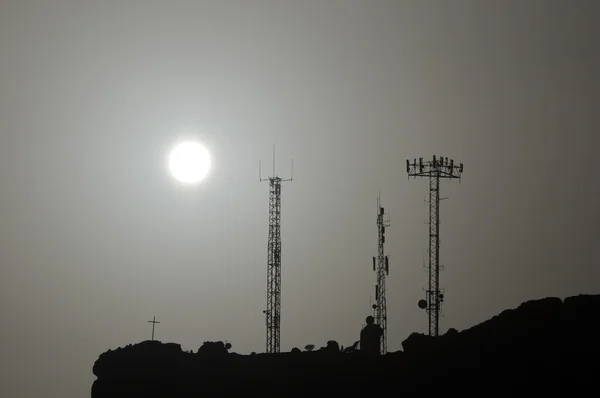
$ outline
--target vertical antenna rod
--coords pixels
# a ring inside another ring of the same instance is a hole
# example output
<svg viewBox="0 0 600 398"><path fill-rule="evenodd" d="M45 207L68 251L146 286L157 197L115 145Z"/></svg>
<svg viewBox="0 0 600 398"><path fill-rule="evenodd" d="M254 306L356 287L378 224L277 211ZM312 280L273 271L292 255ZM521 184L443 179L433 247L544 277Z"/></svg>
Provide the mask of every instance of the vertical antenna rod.
<svg viewBox="0 0 600 398"><path fill-rule="evenodd" d="M281 210L281 182L288 181L292 181L293 177L287 179L283 179L275 174L275 147L273 147L273 176L263 179L259 161L259 181L269 181L270 185L269 198L269 226L268 243L267 266L267 309L262 312L266 314L266 353L280 353L280 347L281 296L281 236L280 232Z"/></svg>
<svg viewBox="0 0 600 398"><path fill-rule="evenodd" d="M155 329L155 325L160 322L155 320L155 316L154 316L152 321L147 321L150 323L152 323L152 335L151 340L154 341L154 335Z"/></svg>
<svg viewBox="0 0 600 398"><path fill-rule="evenodd" d="M441 309L441 304L444 299L444 295L440 292L439 283L439 276L440 268L439 259L440 243L439 234L440 216L439 212L440 192L440 179L460 179L463 172L463 164L455 165L453 160L442 157L438 158L434 155L432 160L423 162L423 158L419 159L418 164L416 158L411 165L409 160L406 161L408 177L429 177L429 281L429 285L426 294L426 300L420 300L418 304L420 308L426 309L429 319L429 336L438 336L439 332L439 320Z"/></svg>
<svg viewBox="0 0 600 398"><path fill-rule="evenodd" d="M378 240L378 253L377 257L373 257L373 269L377 274L377 283L375 287L375 293L376 303L372 306L375 310L375 322L382 328L383 332L380 342L380 351L381 355L387 354L387 314L386 291L386 278L389 273L389 258L384 254L385 232L385 228L391 225L389 220L384 221L384 209L381 205L381 200L379 195L377 201L377 218Z"/></svg>

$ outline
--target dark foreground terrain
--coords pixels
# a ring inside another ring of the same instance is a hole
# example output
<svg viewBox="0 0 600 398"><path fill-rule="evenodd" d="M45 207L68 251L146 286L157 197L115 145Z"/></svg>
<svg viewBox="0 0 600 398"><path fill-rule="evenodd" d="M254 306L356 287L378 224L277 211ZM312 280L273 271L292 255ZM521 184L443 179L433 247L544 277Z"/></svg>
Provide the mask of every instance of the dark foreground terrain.
<svg viewBox="0 0 600 398"><path fill-rule="evenodd" d="M461 332L453 330L437 338L415 333L403 342L403 350L374 358L367 357L360 352L348 353L326 348L309 352L245 355L228 353L222 342L206 343L195 353L183 352L179 345L149 341L102 353L94 365L93 372L98 378L92 386L92 398L104 398L238 396L298 396L328 394L369 395L377 393L422 395L441 394L497 395L546 394L570 396L597 395L600 384L600 330L600 295L580 295L563 300L551 298L527 302L512 310L507 310L487 321Z"/></svg>

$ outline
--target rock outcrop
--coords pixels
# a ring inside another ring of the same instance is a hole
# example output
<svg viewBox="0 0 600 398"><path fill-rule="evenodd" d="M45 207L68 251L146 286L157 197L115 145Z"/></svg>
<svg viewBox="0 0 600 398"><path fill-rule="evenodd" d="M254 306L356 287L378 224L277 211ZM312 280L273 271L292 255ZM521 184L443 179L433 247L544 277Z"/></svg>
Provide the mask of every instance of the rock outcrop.
<svg viewBox="0 0 600 398"><path fill-rule="evenodd" d="M92 369L97 378L92 387L92 398L183 397L255 395L266 396L293 396L324 393L346 394L402 393L421 394L505 394L518 395L522 393L576 395L594 391L598 370L597 359L600 352L600 339L597 326L600 313L600 295L581 295L565 299L549 298L526 302L515 309L507 310L480 324L460 332L453 329L435 338L414 332L402 344L404 350L377 357L368 357L359 351L345 353L332 340L322 350L272 354L240 355L228 352L223 342L207 342L195 353L182 351L179 345L149 341L102 353Z"/></svg>

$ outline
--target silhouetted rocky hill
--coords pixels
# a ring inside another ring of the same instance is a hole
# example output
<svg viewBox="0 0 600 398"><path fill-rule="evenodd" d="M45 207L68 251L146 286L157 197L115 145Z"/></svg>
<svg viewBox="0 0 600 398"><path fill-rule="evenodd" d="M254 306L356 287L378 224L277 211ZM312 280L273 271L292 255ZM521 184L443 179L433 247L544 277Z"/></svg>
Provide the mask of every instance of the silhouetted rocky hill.
<svg viewBox="0 0 600 398"><path fill-rule="evenodd" d="M92 398L105 398L235 396L289 396L331 394L409 393L414 394L451 393L486 395L506 394L517 395L524 393L562 395L596 394L600 348L600 338L597 327L600 314L600 295L581 295L565 299L549 298L527 302L514 309L505 311L485 322L460 332L452 329L444 335L434 338L421 334L412 334L402 344L404 350L373 358L360 352L342 353L335 345L311 352L244 355L229 353L222 342L207 342L195 353L182 351L179 345L149 341L102 353L94 365L93 372L98 378L92 386Z"/></svg>

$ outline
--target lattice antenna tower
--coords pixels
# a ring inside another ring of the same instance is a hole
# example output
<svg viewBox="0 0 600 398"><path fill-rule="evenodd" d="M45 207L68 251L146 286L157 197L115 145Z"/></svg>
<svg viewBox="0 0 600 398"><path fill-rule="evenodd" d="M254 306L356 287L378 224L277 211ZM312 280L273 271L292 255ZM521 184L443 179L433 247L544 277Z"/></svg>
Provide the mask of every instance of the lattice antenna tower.
<svg viewBox="0 0 600 398"><path fill-rule="evenodd" d="M285 179L280 177L275 174L275 147L273 147L273 167L272 176L266 178L262 178L262 169L260 160L259 162L259 181L269 181L269 224L268 243L267 266L267 308L263 312L266 316L266 353L280 353L280 347L281 302L281 236L280 232L281 212L281 183L285 181L292 181L293 177L293 158L292 161L292 177Z"/></svg>
<svg viewBox="0 0 600 398"><path fill-rule="evenodd" d="M381 205L381 200L379 195L377 201L377 219L378 241L378 255L373 258L373 269L376 273L377 277L377 283L375 287L375 294L376 304L371 305L375 311L375 321L383 330L380 343L380 352L383 356L387 351L387 313L386 290L386 279L389 274L389 258L385 254L384 250L385 236L385 229L390 226L390 220L384 220L385 209Z"/></svg>
<svg viewBox="0 0 600 398"><path fill-rule="evenodd" d="M439 319L441 311L441 305L444 299L444 295L440 292L439 282L440 262L439 264L440 241L439 235L440 221L439 207L440 199L440 179L461 179L463 171L463 163L455 165L452 159L441 157L437 158L434 154L432 161L423 161L423 158L419 158L418 164L416 159L414 159L412 165L409 160L406 161L408 177L429 177L429 183L429 284L426 293L426 299L418 302L419 307L426 310L429 320L429 336L438 336L439 332Z"/></svg>

